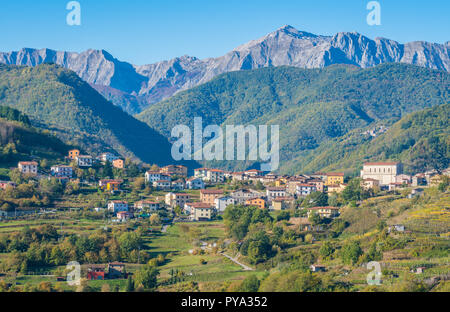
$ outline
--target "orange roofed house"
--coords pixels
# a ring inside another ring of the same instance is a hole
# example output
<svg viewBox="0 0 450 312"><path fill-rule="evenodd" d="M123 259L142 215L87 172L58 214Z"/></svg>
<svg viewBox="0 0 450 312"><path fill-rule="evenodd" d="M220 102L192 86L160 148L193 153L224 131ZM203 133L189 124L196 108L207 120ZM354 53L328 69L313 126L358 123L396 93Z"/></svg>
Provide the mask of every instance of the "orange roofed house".
<svg viewBox="0 0 450 312"><path fill-rule="evenodd" d="M250 199L246 201L246 205L249 206L254 206L259 208L260 209L265 209L266 205L266 201L262 198L253 198L255 199Z"/></svg>
<svg viewBox="0 0 450 312"><path fill-rule="evenodd" d="M19 170L22 174L26 174L37 175L38 163L33 161L29 162L19 162L18 164L18 168Z"/></svg>
<svg viewBox="0 0 450 312"><path fill-rule="evenodd" d="M222 197L224 193L223 192L222 190L211 190L213 189L207 190L205 189L200 191L200 200L202 203L206 203L212 206L216 205L215 204L215 200L218 198Z"/></svg>
<svg viewBox="0 0 450 312"><path fill-rule="evenodd" d="M160 169L160 173L165 174L171 176L171 175L175 175L181 177L187 177L188 173L188 171L187 167L179 165L170 165Z"/></svg>

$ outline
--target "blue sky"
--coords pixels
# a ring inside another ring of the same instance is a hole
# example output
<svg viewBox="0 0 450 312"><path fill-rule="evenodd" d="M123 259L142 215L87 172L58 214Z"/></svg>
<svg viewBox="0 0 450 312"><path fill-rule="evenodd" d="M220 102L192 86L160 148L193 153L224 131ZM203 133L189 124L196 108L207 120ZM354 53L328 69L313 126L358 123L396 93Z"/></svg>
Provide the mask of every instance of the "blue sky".
<svg viewBox="0 0 450 312"><path fill-rule="evenodd" d="M318 34L331 35L341 31L357 31L372 38L384 37L403 42L421 40L442 43L450 40L450 20L448 16L450 9L450 0L379 0L381 7L381 26L369 26L366 22L368 0L228 0L224 1L212 0L80 0L82 22L81 26L67 26L66 21L68 0L15 0L2 2L0 6L0 51L18 50L24 47L76 51L82 51L90 48L107 50L117 58L136 64L146 64L183 55L190 55L202 58L219 56L250 40L258 38L286 24L292 25L298 29Z"/></svg>

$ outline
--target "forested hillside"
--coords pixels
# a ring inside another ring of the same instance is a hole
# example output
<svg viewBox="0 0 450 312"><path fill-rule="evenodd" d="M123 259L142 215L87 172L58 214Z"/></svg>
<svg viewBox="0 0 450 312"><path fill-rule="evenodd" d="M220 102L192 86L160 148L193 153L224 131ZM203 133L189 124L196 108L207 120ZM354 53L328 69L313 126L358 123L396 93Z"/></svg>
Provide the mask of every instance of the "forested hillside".
<svg viewBox="0 0 450 312"><path fill-rule="evenodd" d="M70 147L57 138L52 135L47 131L42 131L32 127L30 125L16 121L10 121L5 118L0 118L0 167L9 166L16 166L18 161L25 160L29 160L35 157L50 159L62 158L66 155ZM16 112L16 116L20 116L20 119L28 120L27 116L18 113L20 112L11 109L10 112Z"/></svg>
<svg viewBox="0 0 450 312"><path fill-rule="evenodd" d="M342 170L357 174L357 171L365 161L378 161L389 160L400 161L404 163L405 171L411 173L434 169L441 170L447 168L450 164L450 125L449 121L450 111L450 104L445 104L407 115L399 121L392 125L386 132L374 137L359 129L354 131L347 135L324 143L312 153L305 152L299 157L288 162L285 167L287 171L294 170L313 172L317 170Z"/></svg>
<svg viewBox="0 0 450 312"><path fill-rule="evenodd" d="M318 147L332 140L346 135L356 129L369 128L383 121L386 125L390 125L410 113L449 102L450 76L447 72L442 72L404 64L386 64L368 69L361 69L354 66L337 65L322 69L301 69L290 67L265 68L257 70L236 72L225 74L208 83L179 94L166 101L154 105L137 117L168 137L174 125L186 124L192 127L194 117L202 117L204 125L217 124L222 126L231 124L236 125L261 124L280 125L280 138L282 170L308 168L308 163L291 161L307 153L313 158ZM242 163L224 162L215 164L227 168L242 169Z"/></svg>
<svg viewBox="0 0 450 312"><path fill-rule="evenodd" d="M170 145L166 139L144 123L137 120L109 102L72 72L53 64L44 64L33 68L29 67L11 66L0 65L0 105L13 107L28 115L34 124L56 132L62 138L80 146L88 151L113 150L125 157L130 157L150 163L163 164L171 163L170 152Z"/></svg>

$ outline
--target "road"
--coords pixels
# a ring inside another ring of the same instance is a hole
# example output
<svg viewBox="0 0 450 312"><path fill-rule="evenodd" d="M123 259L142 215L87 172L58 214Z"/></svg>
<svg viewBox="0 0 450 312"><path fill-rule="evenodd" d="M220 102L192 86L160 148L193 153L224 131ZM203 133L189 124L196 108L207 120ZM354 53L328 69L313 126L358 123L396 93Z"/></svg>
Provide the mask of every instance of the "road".
<svg viewBox="0 0 450 312"><path fill-rule="evenodd" d="M230 256L224 253L221 253L223 256L229 259L235 263L241 266L244 270L245 271L253 271L254 269L240 262L234 258L233 258Z"/></svg>

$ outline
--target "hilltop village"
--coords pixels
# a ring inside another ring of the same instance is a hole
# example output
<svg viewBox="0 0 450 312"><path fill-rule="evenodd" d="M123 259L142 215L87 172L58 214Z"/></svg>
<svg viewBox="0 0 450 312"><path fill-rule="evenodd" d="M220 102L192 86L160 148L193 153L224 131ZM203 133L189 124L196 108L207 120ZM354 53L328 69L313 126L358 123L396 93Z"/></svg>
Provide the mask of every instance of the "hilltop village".
<svg viewBox="0 0 450 312"><path fill-rule="evenodd" d="M258 208L279 211L300 208L298 201L315 193L322 193L335 196L345 191L349 184L349 178L342 172L315 173L290 176L264 172L254 169L241 172L233 172L208 168L194 169L194 176L188 176L188 168L180 165L171 165L161 168L154 166L142 175L146 188L158 192L158 196L150 196L134 202L118 199L107 201L104 207L92 207L97 212L104 211L110 213L117 222L125 222L133 218L145 218L158 211L163 210L169 211L181 221L208 221L223 213L229 205L254 206ZM66 158L66 164L59 164L41 169L37 161L22 161L18 163L17 172L23 177L35 179L53 179L62 185L70 183L96 185L98 190L119 197L127 188L127 177L116 179L113 175L113 169L119 171L125 170L125 161L111 153L104 153L96 158L89 155L81 155L79 150L71 150ZM367 197L382 191L387 192L412 188L412 195L422 192L424 187L438 185L444 181L444 176L449 176L449 169L439 173L435 170L411 175L404 174L402 164L397 162L373 162L365 163L359 177L359 185L366 193ZM339 206L318 206L307 208L307 216L317 214L321 217L333 218L339 216ZM106 168L112 176L94 181L89 175L94 167ZM10 181L0 181L0 189L16 188L17 183ZM7 205L0 214L3 218L12 215L12 209ZM224 189L225 185L232 186L232 189ZM199 190L195 193L187 191ZM13 215L17 216L17 208Z"/></svg>

